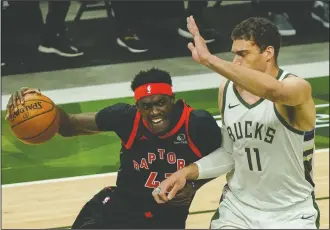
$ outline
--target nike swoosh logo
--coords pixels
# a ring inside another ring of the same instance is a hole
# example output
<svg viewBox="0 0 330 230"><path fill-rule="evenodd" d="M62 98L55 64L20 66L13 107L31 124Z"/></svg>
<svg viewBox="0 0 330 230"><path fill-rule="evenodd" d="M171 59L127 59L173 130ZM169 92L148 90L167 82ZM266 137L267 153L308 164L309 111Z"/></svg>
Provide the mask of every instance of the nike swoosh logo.
<svg viewBox="0 0 330 230"><path fill-rule="evenodd" d="M228 108L231 109L235 107L240 105L241 104L231 105L229 104Z"/></svg>
<svg viewBox="0 0 330 230"><path fill-rule="evenodd" d="M308 219L314 216L315 214L308 216L302 216L301 219Z"/></svg>

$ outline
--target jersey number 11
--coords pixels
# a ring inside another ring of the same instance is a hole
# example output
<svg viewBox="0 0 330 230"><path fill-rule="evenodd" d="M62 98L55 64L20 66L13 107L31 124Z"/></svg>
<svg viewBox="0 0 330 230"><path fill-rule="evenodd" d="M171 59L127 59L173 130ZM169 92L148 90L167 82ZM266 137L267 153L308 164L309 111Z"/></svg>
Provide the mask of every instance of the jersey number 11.
<svg viewBox="0 0 330 230"><path fill-rule="evenodd" d="M256 156L256 160L258 169L258 171L262 171L260 160L259 150L257 148L253 148L254 152ZM251 158L251 148L245 148L245 151L247 155L249 167L250 170L253 171L253 168Z"/></svg>

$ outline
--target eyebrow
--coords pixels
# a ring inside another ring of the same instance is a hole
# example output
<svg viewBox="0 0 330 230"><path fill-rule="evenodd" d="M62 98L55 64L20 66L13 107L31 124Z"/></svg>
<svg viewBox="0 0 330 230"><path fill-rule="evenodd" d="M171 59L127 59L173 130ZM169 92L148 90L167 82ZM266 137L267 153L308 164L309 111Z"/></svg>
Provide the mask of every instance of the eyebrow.
<svg viewBox="0 0 330 230"><path fill-rule="evenodd" d="M248 50L244 49L246 50L232 51L234 50L230 51L235 54L240 54L247 53L250 51Z"/></svg>
<svg viewBox="0 0 330 230"><path fill-rule="evenodd" d="M165 101L165 100L163 97L154 102L150 101L152 102L144 102L142 101L140 102L144 105L151 105L156 104L160 102Z"/></svg>

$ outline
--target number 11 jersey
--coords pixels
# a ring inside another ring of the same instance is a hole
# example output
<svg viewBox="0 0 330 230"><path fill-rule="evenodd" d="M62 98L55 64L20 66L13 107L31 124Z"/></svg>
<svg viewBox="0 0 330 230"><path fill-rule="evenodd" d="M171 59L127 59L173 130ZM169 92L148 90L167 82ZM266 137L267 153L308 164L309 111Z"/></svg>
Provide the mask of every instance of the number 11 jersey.
<svg viewBox="0 0 330 230"><path fill-rule="evenodd" d="M294 128L287 123L275 108L275 104L268 100L261 98L255 103L251 105L246 103L241 97L231 81L227 81L224 89L222 109L223 118L223 123L230 137L233 141L233 157L235 161L235 169L227 174L227 179L228 185L232 192L241 202L261 210L274 210L284 208L305 200L312 195L314 188L314 184L312 178L312 164L314 149L314 130L307 132L300 131ZM280 70L276 80L280 81L287 77L288 73Z"/></svg>

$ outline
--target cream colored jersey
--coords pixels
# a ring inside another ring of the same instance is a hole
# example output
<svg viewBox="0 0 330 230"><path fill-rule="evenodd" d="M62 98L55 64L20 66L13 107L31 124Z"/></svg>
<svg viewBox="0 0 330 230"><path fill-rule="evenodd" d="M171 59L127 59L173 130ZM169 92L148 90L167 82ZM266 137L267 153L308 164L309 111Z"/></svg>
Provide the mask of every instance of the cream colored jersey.
<svg viewBox="0 0 330 230"><path fill-rule="evenodd" d="M225 86L223 97L223 119L224 125L233 141L233 157L235 161L235 169L226 175L229 188L237 199L246 204L261 210L274 210L284 208L305 200L309 198L314 190L314 185L312 179L312 164L314 149L314 130L307 132L303 132L295 129L288 124L277 111L273 102L262 98L252 105L247 104L240 96L236 89L234 88L233 83L228 81ZM280 69L277 79L281 81L289 74Z"/></svg>

